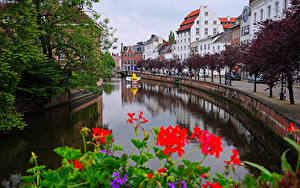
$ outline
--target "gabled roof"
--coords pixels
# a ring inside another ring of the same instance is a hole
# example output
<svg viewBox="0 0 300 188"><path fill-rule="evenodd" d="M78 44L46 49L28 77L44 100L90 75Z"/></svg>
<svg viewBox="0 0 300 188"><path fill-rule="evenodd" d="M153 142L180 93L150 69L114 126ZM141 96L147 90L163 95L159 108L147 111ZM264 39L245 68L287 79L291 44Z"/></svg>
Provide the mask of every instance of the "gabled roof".
<svg viewBox="0 0 300 188"><path fill-rule="evenodd" d="M215 43L219 42L222 43L230 43L231 41L231 36L230 32L224 32L221 34L220 35L214 42Z"/></svg>
<svg viewBox="0 0 300 188"><path fill-rule="evenodd" d="M225 29L230 28L233 26L234 26L234 24L222 24L223 28L227 28Z"/></svg>
<svg viewBox="0 0 300 188"><path fill-rule="evenodd" d="M193 26L194 22L198 17L200 13L200 9L196 9L198 10L195 10L190 13L186 16L184 21L180 24L180 28L176 31L178 32L179 31L187 30L191 28Z"/></svg>
<svg viewBox="0 0 300 188"><path fill-rule="evenodd" d="M228 22L234 22L232 23L236 22L236 18L230 18L229 21L227 17L225 18L219 18L219 19L221 23Z"/></svg>
<svg viewBox="0 0 300 188"><path fill-rule="evenodd" d="M199 15L200 11L200 9L198 9L193 11L185 17L185 19L196 15Z"/></svg>

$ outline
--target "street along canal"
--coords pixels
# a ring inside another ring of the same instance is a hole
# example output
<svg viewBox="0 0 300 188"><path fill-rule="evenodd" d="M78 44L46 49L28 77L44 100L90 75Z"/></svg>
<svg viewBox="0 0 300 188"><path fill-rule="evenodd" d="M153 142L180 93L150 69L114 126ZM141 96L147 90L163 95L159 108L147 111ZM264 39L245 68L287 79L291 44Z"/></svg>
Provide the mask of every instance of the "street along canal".
<svg viewBox="0 0 300 188"><path fill-rule="evenodd" d="M241 109L227 101L192 88L154 81L142 80L138 91L133 91L125 80L115 79L103 85L104 90L103 94L96 95L43 113L25 116L25 120L29 125L23 132L12 136L2 135L0 141L0 186L7 187L13 187L20 182L20 176L26 175L26 169L30 168L29 160L32 150L38 155L38 162L50 168L57 168L60 164L60 158L53 152L54 148L62 146L71 146L77 148L82 148L82 140L79 131L82 126L92 127L105 127L111 130L115 139L115 143L123 146L127 154L131 153L132 145L129 140L135 136L132 125L126 123L128 118L127 113L142 111L149 122L143 125L147 131L154 127L179 125L187 129L190 134L196 126L222 137L223 150L219 159L209 156L203 164L212 167L212 175L216 172L222 173L224 169L224 161L229 160L233 149L239 150L241 160L246 160L260 164L272 171L280 171L280 153L284 150L273 137L261 129L260 122L250 117ZM237 180L242 178L247 173L257 175L257 171L247 166L237 167L237 176L231 175ZM199 150L188 157L192 160L200 162L202 155ZM185 147L186 152L197 147L196 143L190 140L191 144ZM159 161L153 161L151 164L154 169L161 167Z"/></svg>

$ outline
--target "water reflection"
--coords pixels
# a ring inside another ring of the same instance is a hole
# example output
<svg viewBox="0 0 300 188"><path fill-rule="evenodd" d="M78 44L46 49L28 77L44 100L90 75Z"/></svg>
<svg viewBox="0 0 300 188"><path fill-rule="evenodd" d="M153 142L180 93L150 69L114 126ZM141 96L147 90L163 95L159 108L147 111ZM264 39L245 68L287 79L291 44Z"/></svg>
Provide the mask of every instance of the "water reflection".
<svg viewBox="0 0 300 188"><path fill-rule="evenodd" d="M20 177L25 174L26 170L31 167L29 159L33 150L38 156L38 162L50 168L56 168L60 165L61 159L53 150L54 149L61 146L71 146L77 148L82 148L82 139L79 131L82 126L95 127L103 126L103 97L101 93L75 102L46 112L33 115L28 115L24 117L25 121L30 125L23 132L12 135L2 135L0 145L1 150L0 155L0 187L17 187L20 182Z"/></svg>
<svg viewBox="0 0 300 188"><path fill-rule="evenodd" d="M121 80L121 93L115 92L110 96L104 96L105 103L111 101L111 96L115 99L121 94L122 107L117 104L104 108L104 121L109 122L115 136L118 137L117 141L126 148L126 152L131 151L131 146L128 142L128 135L133 136L128 129L128 125L125 124L127 112L136 112L142 109L149 121L146 127L158 126L179 125L187 129L190 133L196 125L197 126L221 137L224 151L219 159L215 160L212 156L205 164L212 166L214 171L224 171L224 161L229 159L233 148L237 149L240 153L240 159L255 162L264 166L270 170L279 172L280 167L280 154L284 149L269 135L265 133L258 122L250 118L247 114L237 107L219 98L211 96L198 90L182 86L175 86L172 84L154 81L143 80L137 93L134 95L127 86L125 80ZM240 167L238 172L240 178L247 173L255 174L259 173L255 169L247 167ZM200 153L191 156L191 160L198 160ZM273 146L268 148L267 144L260 142L268 140ZM114 116L123 117L114 121L111 112L114 112ZM187 150L194 148L196 143L187 147ZM121 113L116 113L117 109L121 109ZM254 135L258 133L260 136Z"/></svg>

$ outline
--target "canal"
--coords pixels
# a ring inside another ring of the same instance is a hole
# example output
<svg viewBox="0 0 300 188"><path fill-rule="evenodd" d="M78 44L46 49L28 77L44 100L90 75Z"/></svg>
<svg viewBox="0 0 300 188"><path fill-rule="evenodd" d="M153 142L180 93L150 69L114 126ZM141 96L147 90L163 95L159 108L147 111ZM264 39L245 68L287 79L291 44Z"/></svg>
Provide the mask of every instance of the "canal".
<svg viewBox="0 0 300 188"><path fill-rule="evenodd" d="M38 162L50 168L57 168L60 164L60 159L53 151L56 147L67 146L82 148L82 141L79 131L82 126L92 127L105 127L111 130L115 139L115 143L123 146L127 154L131 153L132 146L129 139L135 136L132 125L126 124L128 118L127 113L142 111L149 122L143 125L147 131L154 126L159 127L173 125L178 125L187 129L190 135L194 127L199 127L221 137L223 150L218 160L209 156L203 164L212 167L212 173L224 171L224 160L229 160L233 149L239 150L241 160L251 161L260 164L273 171L280 171L280 153L284 150L273 137L261 128L260 122L249 116L242 109L228 101L199 90L167 83L145 80L140 83L140 88L136 91L132 90L125 80L115 79L103 85L104 93L96 95L41 113L28 115L23 118L30 125L22 132L11 135L1 135L0 141L0 187L17 187L21 176L26 174L26 169L30 168L29 160L32 150L38 155ZM259 174L256 170L247 166L237 167L237 176L229 174L238 180L248 173L255 175ZM188 159L200 161L202 156L200 151L190 155ZM185 147L185 151L190 151L198 145L190 141L189 145ZM151 161L152 168L160 168L159 161Z"/></svg>

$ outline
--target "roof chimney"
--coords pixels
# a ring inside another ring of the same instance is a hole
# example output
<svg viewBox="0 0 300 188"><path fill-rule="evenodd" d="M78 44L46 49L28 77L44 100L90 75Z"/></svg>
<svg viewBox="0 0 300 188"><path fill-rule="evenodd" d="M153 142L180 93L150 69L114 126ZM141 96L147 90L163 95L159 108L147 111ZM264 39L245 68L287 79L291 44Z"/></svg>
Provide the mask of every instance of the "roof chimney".
<svg viewBox="0 0 300 188"><path fill-rule="evenodd" d="M229 22L230 21L230 17L228 15L227 17L227 21Z"/></svg>

